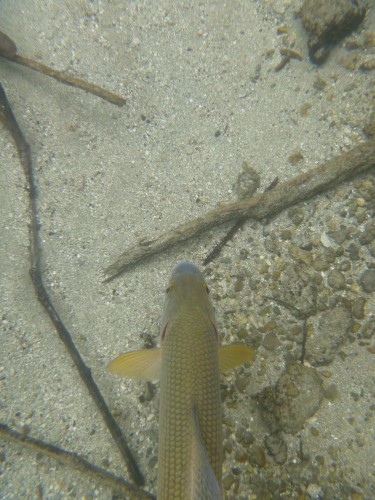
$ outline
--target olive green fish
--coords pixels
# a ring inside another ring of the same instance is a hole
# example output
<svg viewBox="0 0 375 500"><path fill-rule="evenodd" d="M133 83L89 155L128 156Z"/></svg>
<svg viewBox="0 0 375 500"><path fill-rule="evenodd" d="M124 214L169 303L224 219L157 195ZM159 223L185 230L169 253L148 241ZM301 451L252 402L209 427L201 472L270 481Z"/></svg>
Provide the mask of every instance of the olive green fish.
<svg viewBox="0 0 375 500"><path fill-rule="evenodd" d="M220 393L220 372L252 360L254 356L253 350L244 345L238 344L220 346L213 307L209 297L209 290L201 272L192 263L180 263L173 272L166 293L166 299L160 334L161 348L126 353L113 360L109 365L109 371L127 377L146 380L160 379L159 451L158 468L157 498L161 500L210 499L222 499L222 411Z"/></svg>

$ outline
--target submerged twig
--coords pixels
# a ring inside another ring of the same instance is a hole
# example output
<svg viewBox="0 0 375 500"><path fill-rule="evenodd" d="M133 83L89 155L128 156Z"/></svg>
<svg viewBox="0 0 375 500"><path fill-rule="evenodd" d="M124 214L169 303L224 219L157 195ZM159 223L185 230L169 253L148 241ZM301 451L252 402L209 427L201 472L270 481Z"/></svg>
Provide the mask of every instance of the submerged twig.
<svg viewBox="0 0 375 500"><path fill-rule="evenodd" d="M17 49L15 43L8 36L1 32L0 33L0 55L11 61L22 65L51 77L61 82L70 86L76 87L95 95L111 103L121 107L126 104L126 100L122 97L109 91L104 89L97 85L85 81L81 79L67 74L63 71L58 71L50 67L29 58L17 54Z"/></svg>
<svg viewBox="0 0 375 500"><path fill-rule="evenodd" d="M306 352L307 332L307 321L308 320L304 319L302 331L302 340L301 347L300 364L304 364Z"/></svg>
<svg viewBox="0 0 375 500"><path fill-rule="evenodd" d="M203 265L205 266L211 262L219 255L221 251L228 241L230 241L234 236L243 226L247 220L247 216L238 220L229 230L219 242L215 246L212 250L206 257L203 261ZM264 192L268 191L272 189L277 185L278 181L278 177L275 177L268 187L264 191Z"/></svg>
<svg viewBox="0 0 375 500"><path fill-rule="evenodd" d="M298 202L306 200L317 194L325 191L340 183L368 170L375 166L375 140L369 140L346 152L285 182L279 184L271 190L249 199L224 205L209 212L204 216L189 221L151 241L142 242L127 250L112 264L105 269L106 278L103 282L108 282L121 274L127 267L136 263L143 259L159 253L177 244L198 235L211 228L233 220L244 218L260 220L276 214Z"/></svg>
<svg viewBox="0 0 375 500"><path fill-rule="evenodd" d="M229 230L224 236L215 246L211 251L205 258L203 261L203 265L205 266L211 262L219 255L221 251L224 247L234 236L243 226L247 220L246 217L238 220Z"/></svg>
<svg viewBox="0 0 375 500"><path fill-rule="evenodd" d="M90 475L93 479L104 483L115 490L117 494L126 495L126 498L143 500L144 499L156 499L153 495L137 487L108 471L91 463L77 453L68 451L56 446L38 439L23 434L11 429L5 424L0 423L0 437L4 438L51 457L56 460L74 468L74 470Z"/></svg>
<svg viewBox="0 0 375 500"><path fill-rule="evenodd" d="M268 296L264 295L263 297L264 299L273 301L286 308L290 311L293 316L299 319L305 320L312 315L310 314L312 313L306 313L302 311L293 305L283 300L276 297Z"/></svg>
<svg viewBox="0 0 375 500"><path fill-rule="evenodd" d="M91 374L91 370L87 367L73 341L69 332L61 320L49 297L43 282L41 264L41 247L36 199L37 192L32 165L29 145L26 141L9 105L5 92L0 83L0 121L8 128L16 145L24 171L29 199L30 237L30 252L31 264L30 273L37 296L53 323L61 340L67 349L91 395L104 419L128 467L129 473L136 484L143 485L144 479L117 423L111 413L102 395Z"/></svg>

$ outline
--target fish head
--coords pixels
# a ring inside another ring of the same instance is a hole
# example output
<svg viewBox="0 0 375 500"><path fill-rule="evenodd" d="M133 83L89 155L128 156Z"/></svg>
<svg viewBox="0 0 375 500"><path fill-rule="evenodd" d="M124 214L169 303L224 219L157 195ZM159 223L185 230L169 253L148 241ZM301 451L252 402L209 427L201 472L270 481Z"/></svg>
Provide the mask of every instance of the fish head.
<svg viewBox="0 0 375 500"><path fill-rule="evenodd" d="M192 311L203 319L208 321L212 324L217 336L217 331L214 310L209 294L210 292L203 275L199 269L193 264L189 262L184 262L177 265L172 273L166 292L166 296L163 315L161 325L161 340L163 340L168 326L168 323L176 317L183 311Z"/></svg>

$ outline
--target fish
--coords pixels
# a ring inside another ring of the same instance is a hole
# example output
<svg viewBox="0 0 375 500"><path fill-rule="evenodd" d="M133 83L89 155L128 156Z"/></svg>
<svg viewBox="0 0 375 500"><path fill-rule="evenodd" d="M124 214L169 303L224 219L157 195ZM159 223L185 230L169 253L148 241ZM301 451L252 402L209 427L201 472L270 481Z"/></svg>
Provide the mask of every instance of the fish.
<svg viewBox="0 0 375 500"><path fill-rule="evenodd" d="M223 499L222 482L223 444L222 427L222 408L220 388L220 373L253 360L255 352L248 346L238 343L221 346L213 306L209 295L210 291L200 270L192 263L184 262L177 265L172 273L166 292L166 296L160 331L160 348L128 352L117 357L107 367L113 373L133 379L146 380L160 380L159 432L157 500Z"/></svg>

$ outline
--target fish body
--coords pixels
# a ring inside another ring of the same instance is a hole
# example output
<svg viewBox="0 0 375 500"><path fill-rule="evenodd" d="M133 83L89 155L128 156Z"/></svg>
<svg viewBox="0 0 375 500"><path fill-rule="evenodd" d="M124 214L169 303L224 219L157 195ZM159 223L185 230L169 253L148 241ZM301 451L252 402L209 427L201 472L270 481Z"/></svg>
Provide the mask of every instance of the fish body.
<svg viewBox="0 0 375 500"><path fill-rule="evenodd" d="M115 373L134 378L151 379L160 378L159 449L157 495L159 500L176 500L199 499L216 500L222 498L222 409L220 393L220 371L236 366L253 358L253 351L247 346L236 344L220 347L214 312L209 296L209 291L201 272L192 263L181 263L173 271L166 293L166 298L160 336L161 348L123 354L110 363L109 369Z"/></svg>
<svg viewBox="0 0 375 500"><path fill-rule="evenodd" d="M172 275L168 289L161 331L161 340L162 360L160 386L159 451L158 497L179 499L196 498L220 498L222 462L222 414L219 376L218 338L213 309L208 296L208 289L201 273L194 265L185 263L177 267ZM207 458L210 466L208 484L203 487L202 480L198 478L202 464ZM199 486L202 496L197 496L195 490ZM208 458L200 456L203 447ZM212 490L216 495L207 496L206 492Z"/></svg>

